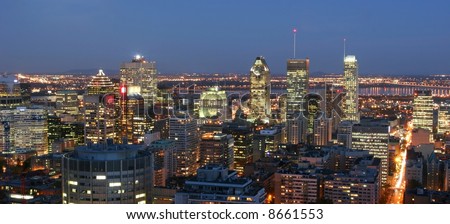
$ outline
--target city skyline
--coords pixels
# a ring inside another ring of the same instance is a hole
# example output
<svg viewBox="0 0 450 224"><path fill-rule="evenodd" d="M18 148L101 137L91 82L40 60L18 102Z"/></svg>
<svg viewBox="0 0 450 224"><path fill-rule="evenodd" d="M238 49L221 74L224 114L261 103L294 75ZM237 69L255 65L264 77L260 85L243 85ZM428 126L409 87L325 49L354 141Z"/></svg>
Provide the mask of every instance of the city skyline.
<svg viewBox="0 0 450 224"><path fill-rule="evenodd" d="M297 58L309 57L311 61L311 72L342 73L343 39L347 38L347 53L359 57L360 74L396 74L425 75L450 73L447 60L450 56L450 46L445 42L450 33L446 28L450 20L444 11L450 6L448 2L440 1L431 4L415 0L407 5L397 2L378 1L374 3L347 2L343 4L338 2L324 1L317 3L288 1L275 5L264 1L233 2L225 4L200 1L187 3L179 1L130 4L98 0L87 3L68 2L56 4L52 1L29 2L6 1L0 12L0 28L7 33L0 37L0 41L5 44L0 45L0 72L55 73L78 69L118 69L117 65L126 61L134 54L144 54L149 61L158 61L158 70L162 73L235 73L246 74L254 56L265 56L273 74L285 74L285 60L293 57L293 38L292 29L297 28ZM173 61L177 61L177 66L173 66Z"/></svg>

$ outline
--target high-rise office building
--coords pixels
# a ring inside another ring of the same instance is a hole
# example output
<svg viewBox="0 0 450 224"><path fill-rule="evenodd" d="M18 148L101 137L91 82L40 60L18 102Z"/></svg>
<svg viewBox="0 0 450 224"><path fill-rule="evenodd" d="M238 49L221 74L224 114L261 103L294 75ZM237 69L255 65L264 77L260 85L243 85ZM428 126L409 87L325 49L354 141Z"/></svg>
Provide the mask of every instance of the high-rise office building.
<svg viewBox="0 0 450 224"><path fill-rule="evenodd" d="M430 130L433 134L433 112L434 104L431 90L415 90L414 92L413 109L413 118L412 122L414 128L422 128Z"/></svg>
<svg viewBox="0 0 450 224"><path fill-rule="evenodd" d="M58 90L60 91L56 91L55 98L56 96L56 108L55 112L57 116L61 116L63 114L66 116L72 116L75 122L76 121L77 121L80 114L79 111L79 102L78 95L77 91L71 90Z"/></svg>
<svg viewBox="0 0 450 224"><path fill-rule="evenodd" d="M143 150L141 145L122 145L112 144L112 140L108 140L108 144L96 145L89 144L75 149L75 152L69 153L64 155L62 161L62 182L63 204L139 204L152 203L151 191L153 187L153 154L147 150Z"/></svg>
<svg viewBox="0 0 450 224"><path fill-rule="evenodd" d="M178 176L188 176L194 174L196 170L196 163L198 159L199 140L197 132L197 125L196 120L187 116L181 117L184 115L179 115L178 117L174 117L169 119L169 138L175 141L177 161L176 174Z"/></svg>
<svg viewBox="0 0 450 224"><path fill-rule="evenodd" d="M332 120L324 117L320 117L322 118L314 119L312 141L313 145L320 146L325 146L329 144L331 140L332 134Z"/></svg>
<svg viewBox="0 0 450 224"><path fill-rule="evenodd" d="M233 169L234 161L234 154L233 150L234 146L234 140L231 134L215 133L206 133L201 136L199 157L200 159L199 161L202 166L210 164L218 164L228 168L229 169Z"/></svg>
<svg viewBox="0 0 450 224"><path fill-rule="evenodd" d="M231 134L234 139L233 153L234 155L234 169L239 173L237 174L243 176L245 165L253 161L253 138L254 134L249 123L244 120L238 119L234 119L234 121L229 123L225 123L224 127L222 132L226 134Z"/></svg>
<svg viewBox="0 0 450 224"><path fill-rule="evenodd" d="M271 113L270 96L270 83L271 79L270 72L268 65L263 57L257 57L253 65L250 70L250 99L248 119L254 121L258 119L267 122Z"/></svg>
<svg viewBox="0 0 450 224"><path fill-rule="evenodd" d="M177 192L175 196L175 204L233 204L237 203L248 204L261 204L265 202L266 198L266 193L264 188L255 185L255 183L250 179L238 177L236 172L219 165L209 165L199 168L196 176L186 181L183 189Z"/></svg>
<svg viewBox="0 0 450 224"><path fill-rule="evenodd" d="M216 120L223 121L227 118L227 114L229 114L227 110L227 96L225 90L220 90L218 86L214 86L216 87L209 88L201 93L200 97L199 114L200 121L212 120Z"/></svg>
<svg viewBox="0 0 450 224"><path fill-rule="evenodd" d="M283 135L284 129L283 131L281 127L271 127L259 131L254 135L253 142L253 152L254 160L265 157L272 157L278 149L278 145L282 143L283 143Z"/></svg>
<svg viewBox="0 0 450 224"><path fill-rule="evenodd" d="M116 116L114 104L115 100L114 85L109 78L105 75L103 71L99 70L98 74L94 76L87 86L87 92L83 98L83 111L85 126L85 142L90 142L96 144L105 143L107 139L116 139L115 124Z"/></svg>
<svg viewBox="0 0 450 224"><path fill-rule="evenodd" d="M4 153L12 153L28 151L36 151L38 156L43 155L48 153L48 138L47 134L48 130L47 117L47 112L43 109L19 107L18 108L9 110L0 110L0 151Z"/></svg>
<svg viewBox="0 0 450 224"><path fill-rule="evenodd" d="M121 139L127 139L129 144L139 144L143 142L145 135L150 129L150 119L146 112L144 98L140 94L136 93L121 93L121 97L120 101L121 109L120 118L119 122L121 131Z"/></svg>
<svg viewBox="0 0 450 224"><path fill-rule="evenodd" d="M287 60L287 113L302 111L305 98L303 97L308 93L309 83L309 58L305 59L291 59Z"/></svg>
<svg viewBox="0 0 450 224"><path fill-rule="evenodd" d="M360 123L353 125L352 132L352 149L363 150L367 150L372 155L376 158L380 159L380 172L381 182L383 186L387 183L387 179L389 166L389 149L388 147L389 143L389 139L390 127L387 120L371 119L362 119Z"/></svg>
<svg viewBox="0 0 450 224"><path fill-rule="evenodd" d="M20 84L15 76L9 75L0 75L0 109L13 109L18 107L22 107L26 106L29 102L29 100L27 101L23 95L21 91ZM27 93L28 97L29 99L29 93L28 95Z"/></svg>
<svg viewBox="0 0 450 224"><path fill-rule="evenodd" d="M147 111L154 101L154 98L156 98L157 92L157 76L156 62L150 61L152 62L147 61L144 57L140 55L136 55L131 62L123 63L120 69L120 78L121 86L126 86L126 87L130 93L137 93L143 96L144 103L145 107L145 111Z"/></svg>
<svg viewBox="0 0 450 224"><path fill-rule="evenodd" d="M344 115L342 110L338 110L340 108L342 109L342 102L343 96L341 93L342 91L335 86L337 84L331 83L325 83L325 111L326 118L331 119L332 125L332 132L335 133L337 132L338 126L340 122ZM334 108L337 104L338 108Z"/></svg>
<svg viewBox="0 0 450 224"><path fill-rule="evenodd" d="M315 125L317 122L317 120L324 119L322 115L322 110L321 106L322 102L323 101L321 96L320 95L316 93L317 94L312 94L307 97L307 101L304 103L305 107L305 111L304 109L303 114L304 115L303 119L305 123L303 127L306 128L306 142L309 144L314 144L314 136L315 132L314 128L316 127L320 127L320 125ZM324 136L324 138L329 138L326 136Z"/></svg>
<svg viewBox="0 0 450 224"><path fill-rule="evenodd" d="M115 90L113 82L107 77L103 71L104 70L99 70L97 74L96 75L92 77L91 81L88 83L87 88L87 95L95 95L99 94L103 95L108 94L115 94Z"/></svg>
<svg viewBox="0 0 450 224"><path fill-rule="evenodd" d="M345 117L344 120L350 120L358 123L360 118L358 106L359 105L358 98L359 85L358 78L358 63L356 57L353 55L346 55L344 59L344 80L343 80L345 96L344 100L343 109Z"/></svg>
<svg viewBox="0 0 450 224"><path fill-rule="evenodd" d="M176 158L176 150L175 141L170 139L163 139L154 141L150 144L149 149L154 155L154 186L160 186L165 187L168 179L175 175L177 159Z"/></svg>
<svg viewBox="0 0 450 224"><path fill-rule="evenodd" d="M306 120L303 112L305 112L305 97L308 92L309 84L309 58L305 59L289 59L287 62L287 79L286 120L287 138L287 142L291 144L297 144L302 142L306 142L307 130L307 120Z"/></svg>
<svg viewBox="0 0 450 224"><path fill-rule="evenodd" d="M351 148L352 146L352 135L353 121L343 121L338 124L337 137L337 139L338 143L348 148Z"/></svg>
<svg viewBox="0 0 450 224"><path fill-rule="evenodd" d="M450 133L450 104L446 104L442 103L439 108L438 115L438 127L437 131L439 135L440 134Z"/></svg>

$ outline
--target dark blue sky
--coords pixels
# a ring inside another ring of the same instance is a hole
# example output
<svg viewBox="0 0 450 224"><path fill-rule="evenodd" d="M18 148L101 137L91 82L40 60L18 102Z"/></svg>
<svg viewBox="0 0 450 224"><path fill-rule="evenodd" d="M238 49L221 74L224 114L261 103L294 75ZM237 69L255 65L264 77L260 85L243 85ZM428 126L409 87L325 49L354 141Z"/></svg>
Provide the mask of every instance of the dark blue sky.
<svg viewBox="0 0 450 224"><path fill-rule="evenodd" d="M401 1L383 0L371 1L349 0L310 0L306 1L294 0L272 1L236 0L222 1L200 0L161 0L157 1L107 0L42 0L38 1L20 0L2 0L0 4L0 71L17 72L59 72L74 69L98 68L117 69L122 61L127 61L136 53L144 54L148 59L157 61L159 71L163 73L190 72L247 73L256 56L264 55L273 74L285 74L285 60L292 57L292 28L297 26L297 57L309 57L311 61L311 71L342 72L343 38L347 38L348 53L357 55L361 74L433 74L450 73L450 0L408 0Z"/></svg>

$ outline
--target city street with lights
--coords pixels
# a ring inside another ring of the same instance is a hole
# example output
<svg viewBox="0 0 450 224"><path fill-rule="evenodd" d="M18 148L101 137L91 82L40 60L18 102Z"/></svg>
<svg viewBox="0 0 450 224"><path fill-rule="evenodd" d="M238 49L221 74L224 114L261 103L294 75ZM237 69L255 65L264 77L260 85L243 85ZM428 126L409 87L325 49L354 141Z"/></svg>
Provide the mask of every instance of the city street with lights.
<svg viewBox="0 0 450 224"><path fill-rule="evenodd" d="M404 130L404 134L400 142L400 155L394 160L398 168L394 174L392 181L392 186L389 190L388 203L391 204L403 204L403 198L406 186L406 182L405 175L406 164L407 150L411 143L411 137L412 127L411 122L409 122Z"/></svg>

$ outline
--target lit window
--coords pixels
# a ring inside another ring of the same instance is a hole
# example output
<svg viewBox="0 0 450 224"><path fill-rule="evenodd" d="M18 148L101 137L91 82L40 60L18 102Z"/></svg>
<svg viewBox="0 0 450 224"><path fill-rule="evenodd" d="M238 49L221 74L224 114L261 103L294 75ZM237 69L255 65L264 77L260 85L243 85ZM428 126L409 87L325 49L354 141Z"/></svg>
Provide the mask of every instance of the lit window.
<svg viewBox="0 0 450 224"><path fill-rule="evenodd" d="M145 193L140 194L136 195L136 199L140 198L145 197Z"/></svg>
<svg viewBox="0 0 450 224"><path fill-rule="evenodd" d="M102 175L97 175L96 178L98 180L105 180L106 178L106 176Z"/></svg>
<svg viewBox="0 0 450 224"><path fill-rule="evenodd" d="M109 183L109 187L117 187L121 186L121 183L119 182L112 182L114 183Z"/></svg>
<svg viewBox="0 0 450 224"><path fill-rule="evenodd" d="M68 181L68 184L71 185L78 185L78 182L76 181Z"/></svg>

